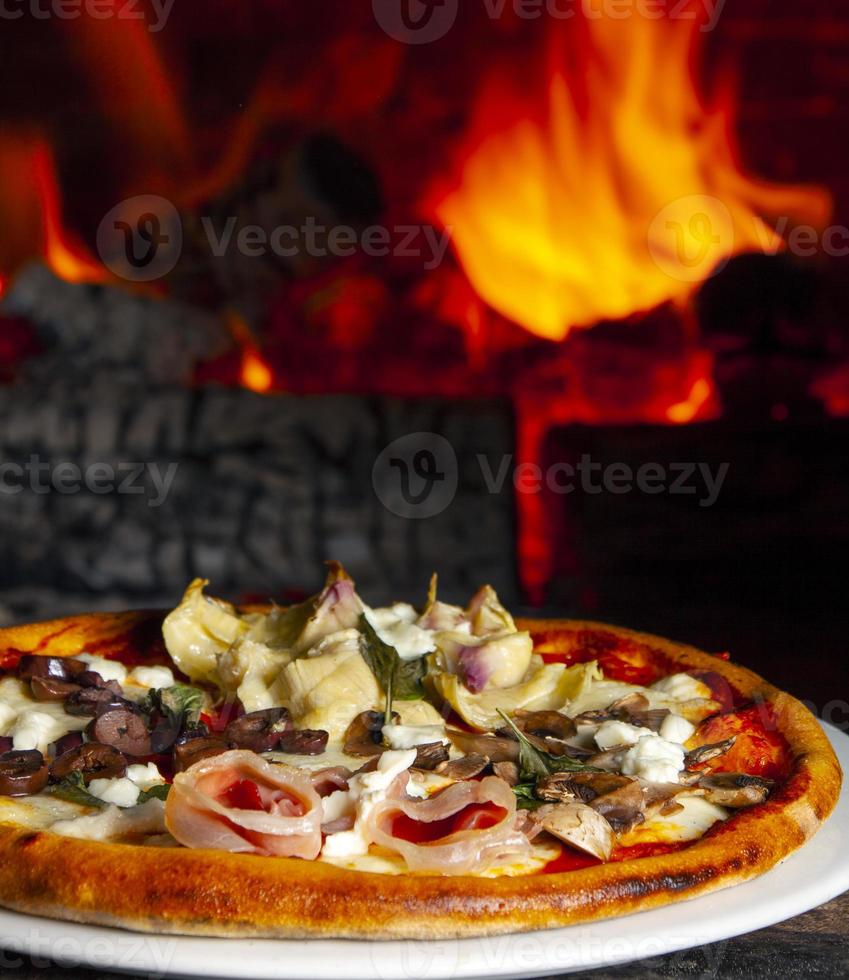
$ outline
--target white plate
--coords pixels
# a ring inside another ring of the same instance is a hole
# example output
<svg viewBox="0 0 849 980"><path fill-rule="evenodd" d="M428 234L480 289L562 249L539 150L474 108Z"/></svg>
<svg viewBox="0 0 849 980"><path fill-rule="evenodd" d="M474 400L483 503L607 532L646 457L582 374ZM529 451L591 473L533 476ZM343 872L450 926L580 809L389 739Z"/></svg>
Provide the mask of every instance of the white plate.
<svg viewBox="0 0 849 980"><path fill-rule="evenodd" d="M0 910L0 944L11 951L0 955L2 967L14 967L16 952L73 965L168 976L293 980L374 980L457 980L476 977L521 978L568 972L651 957L734 937L790 918L819 905L849 889L849 849L845 846L843 828L849 825L849 787L844 787L836 810L814 839L772 871L750 883L672 906L588 925L501 937L447 941L231 940L143 935L113 929L69 924ZM826 729L845 771L849 773L849 737L830 727Z"/></svg>

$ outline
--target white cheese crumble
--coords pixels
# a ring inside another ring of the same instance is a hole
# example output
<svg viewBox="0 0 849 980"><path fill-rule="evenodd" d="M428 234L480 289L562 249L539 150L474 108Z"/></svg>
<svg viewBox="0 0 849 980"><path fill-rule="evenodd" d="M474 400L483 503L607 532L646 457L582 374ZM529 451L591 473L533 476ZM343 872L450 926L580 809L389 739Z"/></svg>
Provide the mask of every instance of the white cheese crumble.
<svg viewBox="0 0 849 980"><path fill-rule="evenodd" d="M172 670L164 666L140 666L133 669L127 678L129 682L152 689L162 689L174 686L175 680Z"/></svg>
<svg viewBox="0 0 849 980"><path fill-rule="evenodd" d="M45 754L50 744L68 733L69 728L53 715L34 709L28 709L19 713L10 732L15 750L29 750L36 749Z"/></svg>
<svg viewBox="0 0 849 980"><path fill-rule="evenodd" d="M655 735L655 733L649 729L632 725L622 721L610 720L602 723L596 732L594 738L599 749L605 751L618 745L634 745L642 738Z"/></svg>
<svg viewBox="0 0 849 980"><path fill-rule="evenodd" d="M414 749L418 746L439 742L450 744L450 740L446 737L444 725L411 725L392 724L383 726L382 735L391 749L398 750Z"/></svg>
<svg viewBox="0 0 849 980"><path fill-rule="evenodd" d="M678 775L684 768L684 750L682 746L668 741L652 733L652 737L642 737L622 755L620 770L623 775L634 775L653 783L678 782Z"/></svg>
<svg viewBox="0 0 849 980"><path fill-rule="evenodd" d="M18 715L18 711L9 705L4 703L0 702L0 735L6 735L9 727Z"/></svg>
<svg viewBox="0 0 849 980"><path fill-rule="evenodd" d="M351 830L329 835L326 839L322 851L323 856L336 858L367 854L369 841L364 832L365 823L371 810L385 798L386 790L397 776L410 768L416 757L416 750L390 751L382 753L376 771L356 775L350 779L348 792L338 791L332 794L324 801L325 811L325 820L335 819L355 810L355 824ZM339 798L340 794L348 798L347 802ZM328 812L334 813L334 817L327 817Z"/></svg>
<svg viewBox="0 0 849 980"><path fill-rule="evenodd" d="M668 741L683 744L693 735L696 729L689 721L681 716L671 712L662 722L659 731L660 737Z"/></svg>
<svg viewBox="0 0 849 980"><path fill-rule="evenodd" d="M417 658L436 649L432 631L420 627L416 622L419 615L414 607L405 603L397 603L391 606L375 609L365 608L366 617L381 639L396 649L400 658L404 660Z"/></svg>
<svg viewBox="0 0 849 980"><path fill-rule="evenodd" d="M93 796L107 803L122 807L132 807L137 803L140 792L139 787L131 780L125 777L115 778L92 779L87 788L89 793Z"/></svg>
<svg viewBox="0 0 849 980"><path fill-rule="evenodd" d="M105 681L114 680L122 684L127 679L127 671L125 666L118 662L110 660L92 654L84 653L74 658L87 664L88 669L97 672Z"/></svg>
<svg viewBox="0 0 849 980"><path fill-rule="evenodd" d="M666 695L672 699L680 702L711 697L710 688L702 682L686 673L678 673L663 678L651 685L651 689Z"/></svg>
<svg viewBox="0 0 849 980"><path fill-rule="evenodd" d="M154 762L150 762L145 765L141 764L133 764L127 767L126 777L130 780L142 791L148 790L155 786L163 784L165 781Z"/></svg>

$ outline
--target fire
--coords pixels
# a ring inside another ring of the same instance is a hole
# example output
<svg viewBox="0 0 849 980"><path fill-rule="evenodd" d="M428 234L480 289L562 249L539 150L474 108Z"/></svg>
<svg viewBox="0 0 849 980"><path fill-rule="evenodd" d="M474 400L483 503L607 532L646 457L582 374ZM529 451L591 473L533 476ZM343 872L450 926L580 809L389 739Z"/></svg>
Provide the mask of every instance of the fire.
<svg viewBox="0 0 849 980"><path fill-rule="evenodd" d="M778 250L783 243L764 217L788 216L822 224L830 206L822 192L770 186L743 176L735 161L730 104L704 105L693 80L701 35L697 19L634 17L623 21L608 17L570 21L550 41L546 87L517 98L516 93L529 91L515 71L509 80L493 73L483 86L453 182L434 190L425 205L451 233L456 252L474 288L491 307L540 337L561 341L572 328L625 317L670 301L682 302L727 257L748 250ZM708 397L702 385L693 398Z"/></svg>
<svg viewBox="0 0 849 980"><path fill-rule="evenodd" d="M273 384L273 375L270 368L256 349L248 348L243 351L240 372L240 381L243 386L253 391L261 393L269 391Z"/></svg>
<svg viewBox="0 0 849 980"><path fill-rule="evenodd" d="M104 269L64 227L58 179L52 152L46 141L38 136L22 135L6 138L0 146L0 215L4 233L0 253L0 271L5 274L5 280L26 262L42 258L58 276L70 281L103 281L108 278Z"/></svg>
<svg viewBox="0 0 849 980"><path fill-rule="evenodd" d="M687 398L680 402L670 405L667 409L665 414L668 421L675 424L685 424L691 422L699 415L700 411L712 398L714 391L714 387L710 378L700 377L694 383Z"/></svg>

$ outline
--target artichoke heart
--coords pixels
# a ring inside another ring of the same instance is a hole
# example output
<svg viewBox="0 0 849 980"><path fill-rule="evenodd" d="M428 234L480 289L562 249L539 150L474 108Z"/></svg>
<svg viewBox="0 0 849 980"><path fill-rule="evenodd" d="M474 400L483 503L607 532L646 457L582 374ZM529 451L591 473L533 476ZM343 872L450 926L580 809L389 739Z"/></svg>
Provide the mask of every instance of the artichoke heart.
<svg viewBox="0 0 849 980"><path fill-rule="evenodd" d="M499 709L510 715L519 709L532 710L559 710L576 697L595 679L601 678L596 662L578 664L568 667L562 664L544 664L540 657L534 656L527 674L522 682L511 687L488 689L476 694L471 692L455 674L437 671L429 675L428 680L438 695L448 702L466 723L481 731L493 731L502 725ZM435 665L433 656L429 660L431 667Z"/></svg>
<svg viewBox="0 0 849 980"><path fill-rule="evenodd" d="M303 728L328 730L331 740L341 740L352 719L363 710L377 710L382 701L382 694L375 677L360 653L360 635L356 629L346 629L328 636L302 657L297 658L283 668L278 681L282 698L287 704L297 726Z"/></svg>
<svg viewBox="0 0 849 980"><path fill-rule="evenodd" d="M203 589L209 583L205 580L195 579L188 587L179 606L166 617L163 624L163 636L168 653L182 672L194 681L203 681L221 685L221 680L218 669L220 656L247 634L249 627L231 604L204 595Z"/></svg>

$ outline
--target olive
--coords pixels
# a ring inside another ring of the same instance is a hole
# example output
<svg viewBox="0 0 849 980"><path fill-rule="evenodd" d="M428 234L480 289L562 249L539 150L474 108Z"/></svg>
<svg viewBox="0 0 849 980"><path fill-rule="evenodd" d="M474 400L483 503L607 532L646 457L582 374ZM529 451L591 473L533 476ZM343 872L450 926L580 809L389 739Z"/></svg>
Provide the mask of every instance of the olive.
<svg viewBox="0 0 849 980"><path fill-rule="evenodd" d="M213 736L195 738L176 744L174 750L175 770L179 772L184 771L201 760L227 752L229 747L226 741L222 738Z"/></svg>
<svg viewBox="0 0 849 980"><path fill-rule="evenodd" d="M120 706L105 712L97 717L91 727L91 734L96 741L111 746L128 755L136 757L151 755L151 739L144 717L134 709Z"/></svg>
<svg viewBox="0 0 849 980"><path fill-rule="evenodd" d="M127 766L124 756L116 748L96 742L87 742L65 752L56 758L50 767L50 777L57 782L74 772L80 772L86 785L94 778L118 778L124 776Z"/></svg>
<svg viewBox="0 0 849 980"><path fill-rule="evenodd" d="M116 680L112 679L107 681L96 671L87 670L75 676L74 680L79 686L87 688L107 689L120 697L123 693L121 685Z"/></svg>
<svg viewBox="0 0 849 980"><path fill-rule="evenodd" d="M65 702L65 712L73 716L91 717L127 704L120 696L107 687L93 688L82 688L69 695Z"/></svg>
<svg viewBox="0 0 849 980"><path fill-rule="evenodd" d="M173 716L163 716L155 723L150 732L151 753L160 754L169 751L178 739L180 735L181 719Z"/></svg>
<svg viewBox="0 0 849 980"><path fill-rule="evenodd" d="M13 741L12 737L8 736L2 736L0 739L0 754L4 754L13 750Z"/></svg>
<svg viewBox="0 0 849 980"><path fill-rule="evenodd" d="M231 722L225 730L224 737L233 747L259 752L271 751L277 747L284 733L291 731L292 725L288 710L282 707L276 707L249 713Z"/></svg>
<svg viewBox="0 0 849 980"><path fill-rule="evenodd" d="M78 661L66 658L26 654L20 658L17 668L17 676L24 680L31 680L35 677L52 678L65 681L84 670L85 665Z"/></svg>
<svg viewBox="0 0 849 980"><path fill-rule="evenodd" d="M319 755L325 751L329 736L328 731L318 730L297 730L283 733L276 747L277 751L293 754L304 755Z"/></svg>
<svg viewBox="0 0 849 980"><path fill-rule="evenodd" d="M24 796L38 794L47 784L48 770L41 752L37 750L9 751L0 757L0 795L11 796Z"/></svg>
<svg viewBox="0 0 849 980"><path fill-rule="evenodd" d="M363 711L353 719L345 733L344 752L350 755L365 757L381 754L384 750L382 743L382 729L384 725L384 713L375 711Z"/></svg>
<svg viewBox="0 0 849 980"><path fill-rule="evenodd" d="M53 757L55 758L65 753L82 745L84 740L82 732L75 731L68 733L60 738L51 746Z"/></svg>
<svg viewBox="0 0 849 980"><path fill-rule="evenodd" d="M30 682L32 695L35 700L53 702L62 701L80 689L78 684L48 676L46 677L34 676Z"/></svg>

